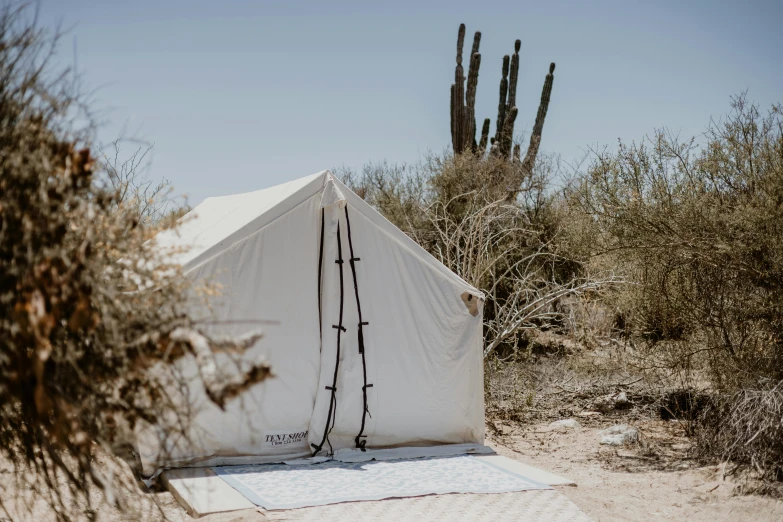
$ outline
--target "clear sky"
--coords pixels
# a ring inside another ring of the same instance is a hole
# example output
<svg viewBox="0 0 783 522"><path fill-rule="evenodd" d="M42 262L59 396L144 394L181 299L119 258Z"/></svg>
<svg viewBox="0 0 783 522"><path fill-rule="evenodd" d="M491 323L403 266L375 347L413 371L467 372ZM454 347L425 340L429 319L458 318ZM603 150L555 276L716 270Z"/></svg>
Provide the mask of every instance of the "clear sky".
<svg viewBox="0 0 783 522"><path fill-rule="evenodd" d="M41 24L69 27L59 58L63 64L76 65L94 91L95 106L102 110L100 140L108 141L124 134L154 143L151 177L168 177L193 206L205 197L259 189L335 166L359 167L369 161L414 162L428 150L441 151L449 146L449 89L453 78L456 36L459 23L467 24L466 46L469 50L474 30L482 30L482 63L478 89L477 119L495 118L502 56L513 52L514 39L522 39L517 128L522 134L531 129L549 62L557 62L552 98L541 147L573 162L589 147L613 146L620 137L629 141L664 126L688 136L700 134L710 119L727 113L731 96L747 89L749 98L765 106L783 101L783 1L529 1L397 0L377 1L123 0L40 0Z"/></svg>

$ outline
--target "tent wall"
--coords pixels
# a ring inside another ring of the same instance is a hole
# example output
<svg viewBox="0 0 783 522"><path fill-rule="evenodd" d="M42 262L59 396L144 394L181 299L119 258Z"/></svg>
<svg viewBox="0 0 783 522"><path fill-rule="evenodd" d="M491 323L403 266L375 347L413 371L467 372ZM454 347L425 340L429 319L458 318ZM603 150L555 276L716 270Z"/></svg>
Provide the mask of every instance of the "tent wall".
<svg viewBox="0 0 783 522"><path fill-rule="evenodd" d="M220 457L248 455L286 455L310 453L305 436L299 443L273 446L264 441L268 434L306 432L311 418L320 367L320 335L318 325L317 277L320 194L317 194L218 255L196 267L188 275L197 283L204 282L219 283L221 294L208 302L213 312L211 333L238 336L260 328L258 320L279 322L262 328L264 336L248 353L249 358L262 353L271 364L275 375L227 404L224 412L207 400L202 387L195 382L190 390L190 401L199 410L193 422L195 445L181 444L173 447L174 441L168 440L168 447L162 448L150 434L142 439L149 441L138 448L146 472L165 462L179 465L190 464L212 457L212 462L220 462ZM209 317L208 311L195 305L192 314L196 317ZM193 368L183 368L186 373Z"/></svg>
<svg viewBox="0 0 783 522"><path fill-rule="evenodd" d="M372 385L367 391L369 415L364 419L367 447L380 447L445 443L483 443L484 423L482 340L482 318L471 316L460 295L471 288L425 263L410 249L349 203L347 209L354 254L359 260L355 262L356 280L363 321L370 323L363 328L367 383ZM334 448L353 447L361 427L364 405L363 399L364 367L358 341L358 317L345 209L340 208L328 217L323 273L324 287L322 371L310 434L311 442L318 445L322 442L331 393L337 346L337 331L333 326L339 323L340 269L343 273L343 325L347 330L340 335L340 357L336 396L336 412L328 440ZM343 264L334 263L338 258L336 227L339 222Z"/></svg>
<svg viewBox="0 0 783 522"><path fill-rule="evenodd" d="M198 381L193 361L184 361L179 370L194 378L187 399L197 409L190 441L172 440L164 429L150 428L138 434L138 448L145 474L164 466L207 465L260 462L311 454L313 444L323 452L354 447L364 419L363 441L372 448L455 443L483 443L484 421L482 341L482 307L474 318L461 299L466 292L483 303L483 295L435 259L330 174L325 172L263 191L208 200L186 216L182 234L160 237L162 247L197 246L191 253L179 256L189 278L221 285L221 295L209 299L209 309L195 305L191 314L212 320L211 333L238 336L259 328L252 320L278 321L263 328L264 336L245 356L265 355L275 375L227 404L224 412L208 401ZM364 323L364 356L359 352L357 291ZM322 215L324 224L320 308L319 312L319 251ZM307 433L284 444L273 444L269 436ZM335 325L341 325L339 356ZM355 259L355 278L351 266L351 242ZM363 387L368 386L366 415Z"/></svg>

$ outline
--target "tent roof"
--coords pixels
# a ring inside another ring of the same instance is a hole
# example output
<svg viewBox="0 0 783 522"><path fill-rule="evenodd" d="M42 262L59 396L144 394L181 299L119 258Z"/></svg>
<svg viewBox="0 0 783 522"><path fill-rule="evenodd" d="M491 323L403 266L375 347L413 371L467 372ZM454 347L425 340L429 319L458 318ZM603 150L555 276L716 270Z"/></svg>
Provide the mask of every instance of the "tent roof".
<svg viewBox="0 0 783 522"><path fill-rule="evenodd" d="M225 250L243 238L261 228L307 199L323 190L327 170L318 173L258 191L218 197L209 197L180 219L180 224L176 229L164 231L155 238L161 247L175 251L173 260L182 265L186 272Z"/></svg>
<svg viewBox="0 0 783 522"><path fill-rule="evenodd" d="M265 189L241 194L208 198L184 216L176 229L164 231L156 236L155 242L172 255L171 261L180 264L186 273L224 251L317 194L321 193L330 184L334 190L329 196L331 200L336 194L361 213L386 233L407 248L424 263L429 265L446 278L483 298L483 294L455 274L385 218L328 171L321 172Z"/></svg>

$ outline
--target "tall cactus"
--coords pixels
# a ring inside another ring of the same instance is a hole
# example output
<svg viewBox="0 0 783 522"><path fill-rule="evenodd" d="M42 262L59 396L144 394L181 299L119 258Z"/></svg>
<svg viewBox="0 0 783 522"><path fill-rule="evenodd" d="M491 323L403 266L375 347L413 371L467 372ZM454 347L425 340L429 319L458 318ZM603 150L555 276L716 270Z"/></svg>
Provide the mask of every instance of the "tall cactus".
<svg viewBox="0 0 783 522"><path fill-rule="evenodd" d="M475 138L476 131L475 108L476 91L481 58L479 48L481 36L480 32L475 32L469 63L469 70L467 80L467 91L465 87L465 79L462 63L462 55L465 33L465 25L461 23L458 34L455 76L455 80L451 87L451 131L453 149L457 155L469 149L476 152L478 145Z"/></svg>
<svg viewBox="0 0 783 522"><path fill-rule="evenodd" d="M466 91L464 71L462 65L462 52L465 34L465 25L461 23L458 34L455 80L451 87L451 127L452 143L455 154L461 154L467 150L484 154L489 146L489 153L521 163L523 170L532 170L540 145L544 122L550 101L553 82L554 62L550 66L549 73L546 77L539 106L528 149L523 160L519 145L513 145L514 126L518 111L516 104L516 94L519 70L521 41L516 39L513 55L503 57L496 124L496 131L493 137L489 137L490 118L484 120L480 140L476 142L475 102L481 56L479 52L480 32L475 33L470 59Z"/></svg>

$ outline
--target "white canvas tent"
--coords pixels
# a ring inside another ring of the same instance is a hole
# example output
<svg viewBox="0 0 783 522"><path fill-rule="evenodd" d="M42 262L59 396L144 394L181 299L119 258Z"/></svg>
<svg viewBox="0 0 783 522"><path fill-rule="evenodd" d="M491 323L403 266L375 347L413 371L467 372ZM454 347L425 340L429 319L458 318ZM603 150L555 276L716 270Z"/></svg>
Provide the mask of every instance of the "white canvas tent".
<svg viewBox="0 0 783 522"><path fill-rule="evenodd" d="M155 238L161 248L188 247L177 259L189 278L220 283L223 292L210 303L222 334L241 335L258 327L251 320L260 319L278 322L264 328L264 335L248 355L265 354L276 376L252 388L221 410L208 402L196 386L189 392L198 409L192 443L184 444L169 440L152 429L138 433L138 451L146 474L166 466L202 466L269 462L315 454L325 455L342 448L381 448L420 447L465 443L483 444L484 422L482 342L482 294L444 266L327 171L260 191L207 199L188 214L179 230L166 232Z"/></svg>

